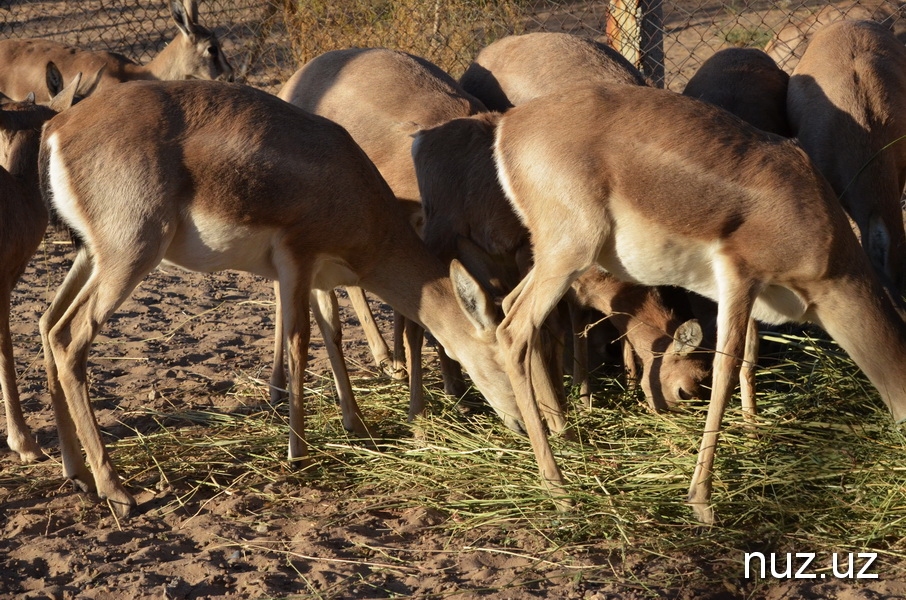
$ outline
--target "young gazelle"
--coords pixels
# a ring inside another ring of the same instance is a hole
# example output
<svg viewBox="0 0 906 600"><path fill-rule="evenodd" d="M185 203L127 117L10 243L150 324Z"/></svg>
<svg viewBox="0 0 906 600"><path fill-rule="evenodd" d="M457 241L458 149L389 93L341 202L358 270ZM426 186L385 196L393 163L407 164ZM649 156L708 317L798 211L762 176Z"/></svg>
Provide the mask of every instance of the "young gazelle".
<svg viewBox="0 0 906 600"><path fill-rule="evenodd" d="M24 419L17 386L9 319L12 291L44 236L47 227L48 215L40 196L38 180L38 155L42 125L57 113L71 106L81 78L79 74L64 90L58 90L62 82L56 69L51 63L47 68L48 87L57 93L48 105L35 104L33 94L24 101L0 105L0 203L2 210L0 221L0 381L6 410L7 440L10 449L24 462L36 461L42 454Z"/></svg>
<svg viewBox="0 0 906 600"><path fill-rule="evenodd" d="M48 203L84 243L41 324L49 386L57 420L65 476L107 498L118 515L127 515L134 504L111 463L89 403L86 371L89 346L99 329L149 271L163 261L206 272L229 268L245 270L279 281L290 366L290 460L305 464L303 382L309 339L308 303L311 293L353 284L371 291L429 330L465 365L475 383L502 418L515 429L520 419L495 338L496 320L488 297L458 263L447 270L429 253L399 209L395 197L367 157L342 127L252 88L213 82L139 82L99 92L51 121L45 129L41 151L42 181ZM80 456L79 441L85 450L93 477Z"/></svg>
<svg viewBox="0 0 906 600"><path fill-rule="evenodd" d="M709 411L688 499L700 521L713 522L711 499L713 461L723 414L733 391L744 352L749 316L771 323L806 321L821 325L867 374L898 422L906 417L906 327L874 272L830 186L795 142L757 130L714 106L670 92L635 86L598 86L540 99L507 112L497 127L495 153L500 179L511 203L531 233L535 259L533 270L507 299L508 312L497 333L507 359L507 370L543 476L556 490L563 478L551 454L540 420L526 356L544 319L578 276L596 262L620 279L651 285L678 285L718 301L718 336Z"/></svg>
<svg viewBox="0 0 906 600"><path fill-rule="evenodd" d="M7 39L0 41L0 91L12 99L22 100L29 92L35 92L42 101L47 89L44 78L45 67L49 61L55 63L67 82L80 72L86 74L100 72L100 77L93 83L93 87L99 89L125 81L144 79L169 80L194 79L233 79L233 69L222 50L214 32L198 24L196 0L171 0L171 14L180 34L146 65L140 65L119 54L108 52L82 50L56 42L40 39ZM87 95L92 89L86 89L82 95Z"/></svg>

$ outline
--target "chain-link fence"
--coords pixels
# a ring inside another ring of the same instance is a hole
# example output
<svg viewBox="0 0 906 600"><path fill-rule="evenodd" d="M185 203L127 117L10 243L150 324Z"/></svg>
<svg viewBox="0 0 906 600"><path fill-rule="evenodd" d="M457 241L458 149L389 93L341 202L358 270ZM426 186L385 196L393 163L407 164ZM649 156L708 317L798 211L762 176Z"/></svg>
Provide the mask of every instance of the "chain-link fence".
<svg viewBox="0 0 906 600"><path fill-rule="evenodd" d="M302 62L326 51L345 47L381 46L402 49L428 58L458 77L481 47L506 34L536 31L568 32L610 42L654 79L680 91L699 65L717 50L729 46L766 47L785 68L791 71L803 41L815 27L839 17L872 18L886 23L897 32L906 28L899 1L883 0L848 1L831 4L814 0L615 0L609 1L547 0L199 0L199 21L217 31L241 80L274 92ZM69 43L90 49L115 51L141 62L148 62L177 32L165 0L0 0L0 37L40 37Z"/></svg>

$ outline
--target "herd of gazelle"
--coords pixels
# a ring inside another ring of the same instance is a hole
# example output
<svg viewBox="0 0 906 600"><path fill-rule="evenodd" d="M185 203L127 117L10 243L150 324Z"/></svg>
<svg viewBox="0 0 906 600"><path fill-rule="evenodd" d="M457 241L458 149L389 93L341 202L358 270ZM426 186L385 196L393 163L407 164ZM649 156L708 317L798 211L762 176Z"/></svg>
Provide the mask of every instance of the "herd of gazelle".
<svg viewBox="0 0 906 600"><path fill-rule="evenodd" d="M527 433L542 475L560 506L569 503L546 433L564 429L562 384L551 377L557 366L540 334L561 300L610 312L629 349L643 364L642 387L651 406L660 411L697 394L708 368L697 349L704 336L699 323L679 320L656 286L679 286L716 302L714 353L710 405L688 499L700 521L713 522L710 478L723 413L739 378L746 414L755 412L752 372L757 355L757 320L770 323L813 322L827 330L869 377L898 422L906 417L906 330L899 304L904 234L899 207L906 152L891 142L903 135L894 108L905 96L906 51L887 30L866 22L841 22L815 36L791 79L760 51L723 51L707 62L683 95L651 88L634 68L608 47L563 34L532 34L501 39L484 50L458 83L430 62L395 50L363 49L327 53L300 69L276 97L246 86L212 81L162 81L158 79L232 78L232 71L212 34L198 25L194 3L171 5L182 36L147 67L101 65L63 47L18 40L42 70L53 99L47 108L32 100L0 106L4 151L0 189L13 217L0 222L2 380L10 448L28 461L41 455L25 424L16 391L8 323L10 291L40 241L48 216L39 196L80 241L72 267L40 323L48 385L57 423L64 476L108 501L117 515L127 516L135 504L110 460L88 398L87 356L96 333L144 277L163 261L201 272L238 268L274 280L279 302L274 382L288 353L289 460L307 463L303 398L311 308L329 349L346 428L361 434L371 433L355 401L342 358L335 287L347 286L365 325L369 323L363 289L375 293L406 318L412 417L422 410L419 353L424 327L441 345L451 380L458 361L507 427ZM371 347L380 363L390 361L388 348L372 325ZM106 85L113 73L151 81ZM15 99L14 68L0 74Z"/></svg>

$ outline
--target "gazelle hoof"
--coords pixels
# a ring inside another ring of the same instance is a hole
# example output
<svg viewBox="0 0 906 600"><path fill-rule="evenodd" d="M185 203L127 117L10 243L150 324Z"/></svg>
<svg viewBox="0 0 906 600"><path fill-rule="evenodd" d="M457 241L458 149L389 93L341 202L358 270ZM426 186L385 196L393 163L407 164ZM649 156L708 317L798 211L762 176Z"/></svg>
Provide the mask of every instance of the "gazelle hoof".
<svg viewBox="0 0 906 600"><path fill-rule="evenodd" d="M8 437L7 440L8 447L19 456L20 461L27 464L36 462L42 460L46 457L38 444L32 438L25 438L21 440L13 440Z"/></svg>
<svg viewBox="0 0 906 600"><path fill-rule="evenodd" d="M694 514L698 521L704 525L710 526L715 524L715 514L712 506L708 503L688 502L692 509Z"/></svg>

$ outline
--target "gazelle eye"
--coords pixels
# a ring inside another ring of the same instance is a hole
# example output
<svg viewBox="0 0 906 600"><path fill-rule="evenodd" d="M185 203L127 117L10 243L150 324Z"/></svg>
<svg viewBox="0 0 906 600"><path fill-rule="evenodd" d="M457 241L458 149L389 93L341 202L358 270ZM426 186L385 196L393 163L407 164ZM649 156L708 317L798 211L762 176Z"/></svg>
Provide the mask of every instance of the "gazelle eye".
<svg viewBox="0 0 906 600"><path fill-rule="evenodd" d="M208 48L208 52L210 56L215 57L217 56L218 52L218 48L214 46L212 46Z"/></svg>

